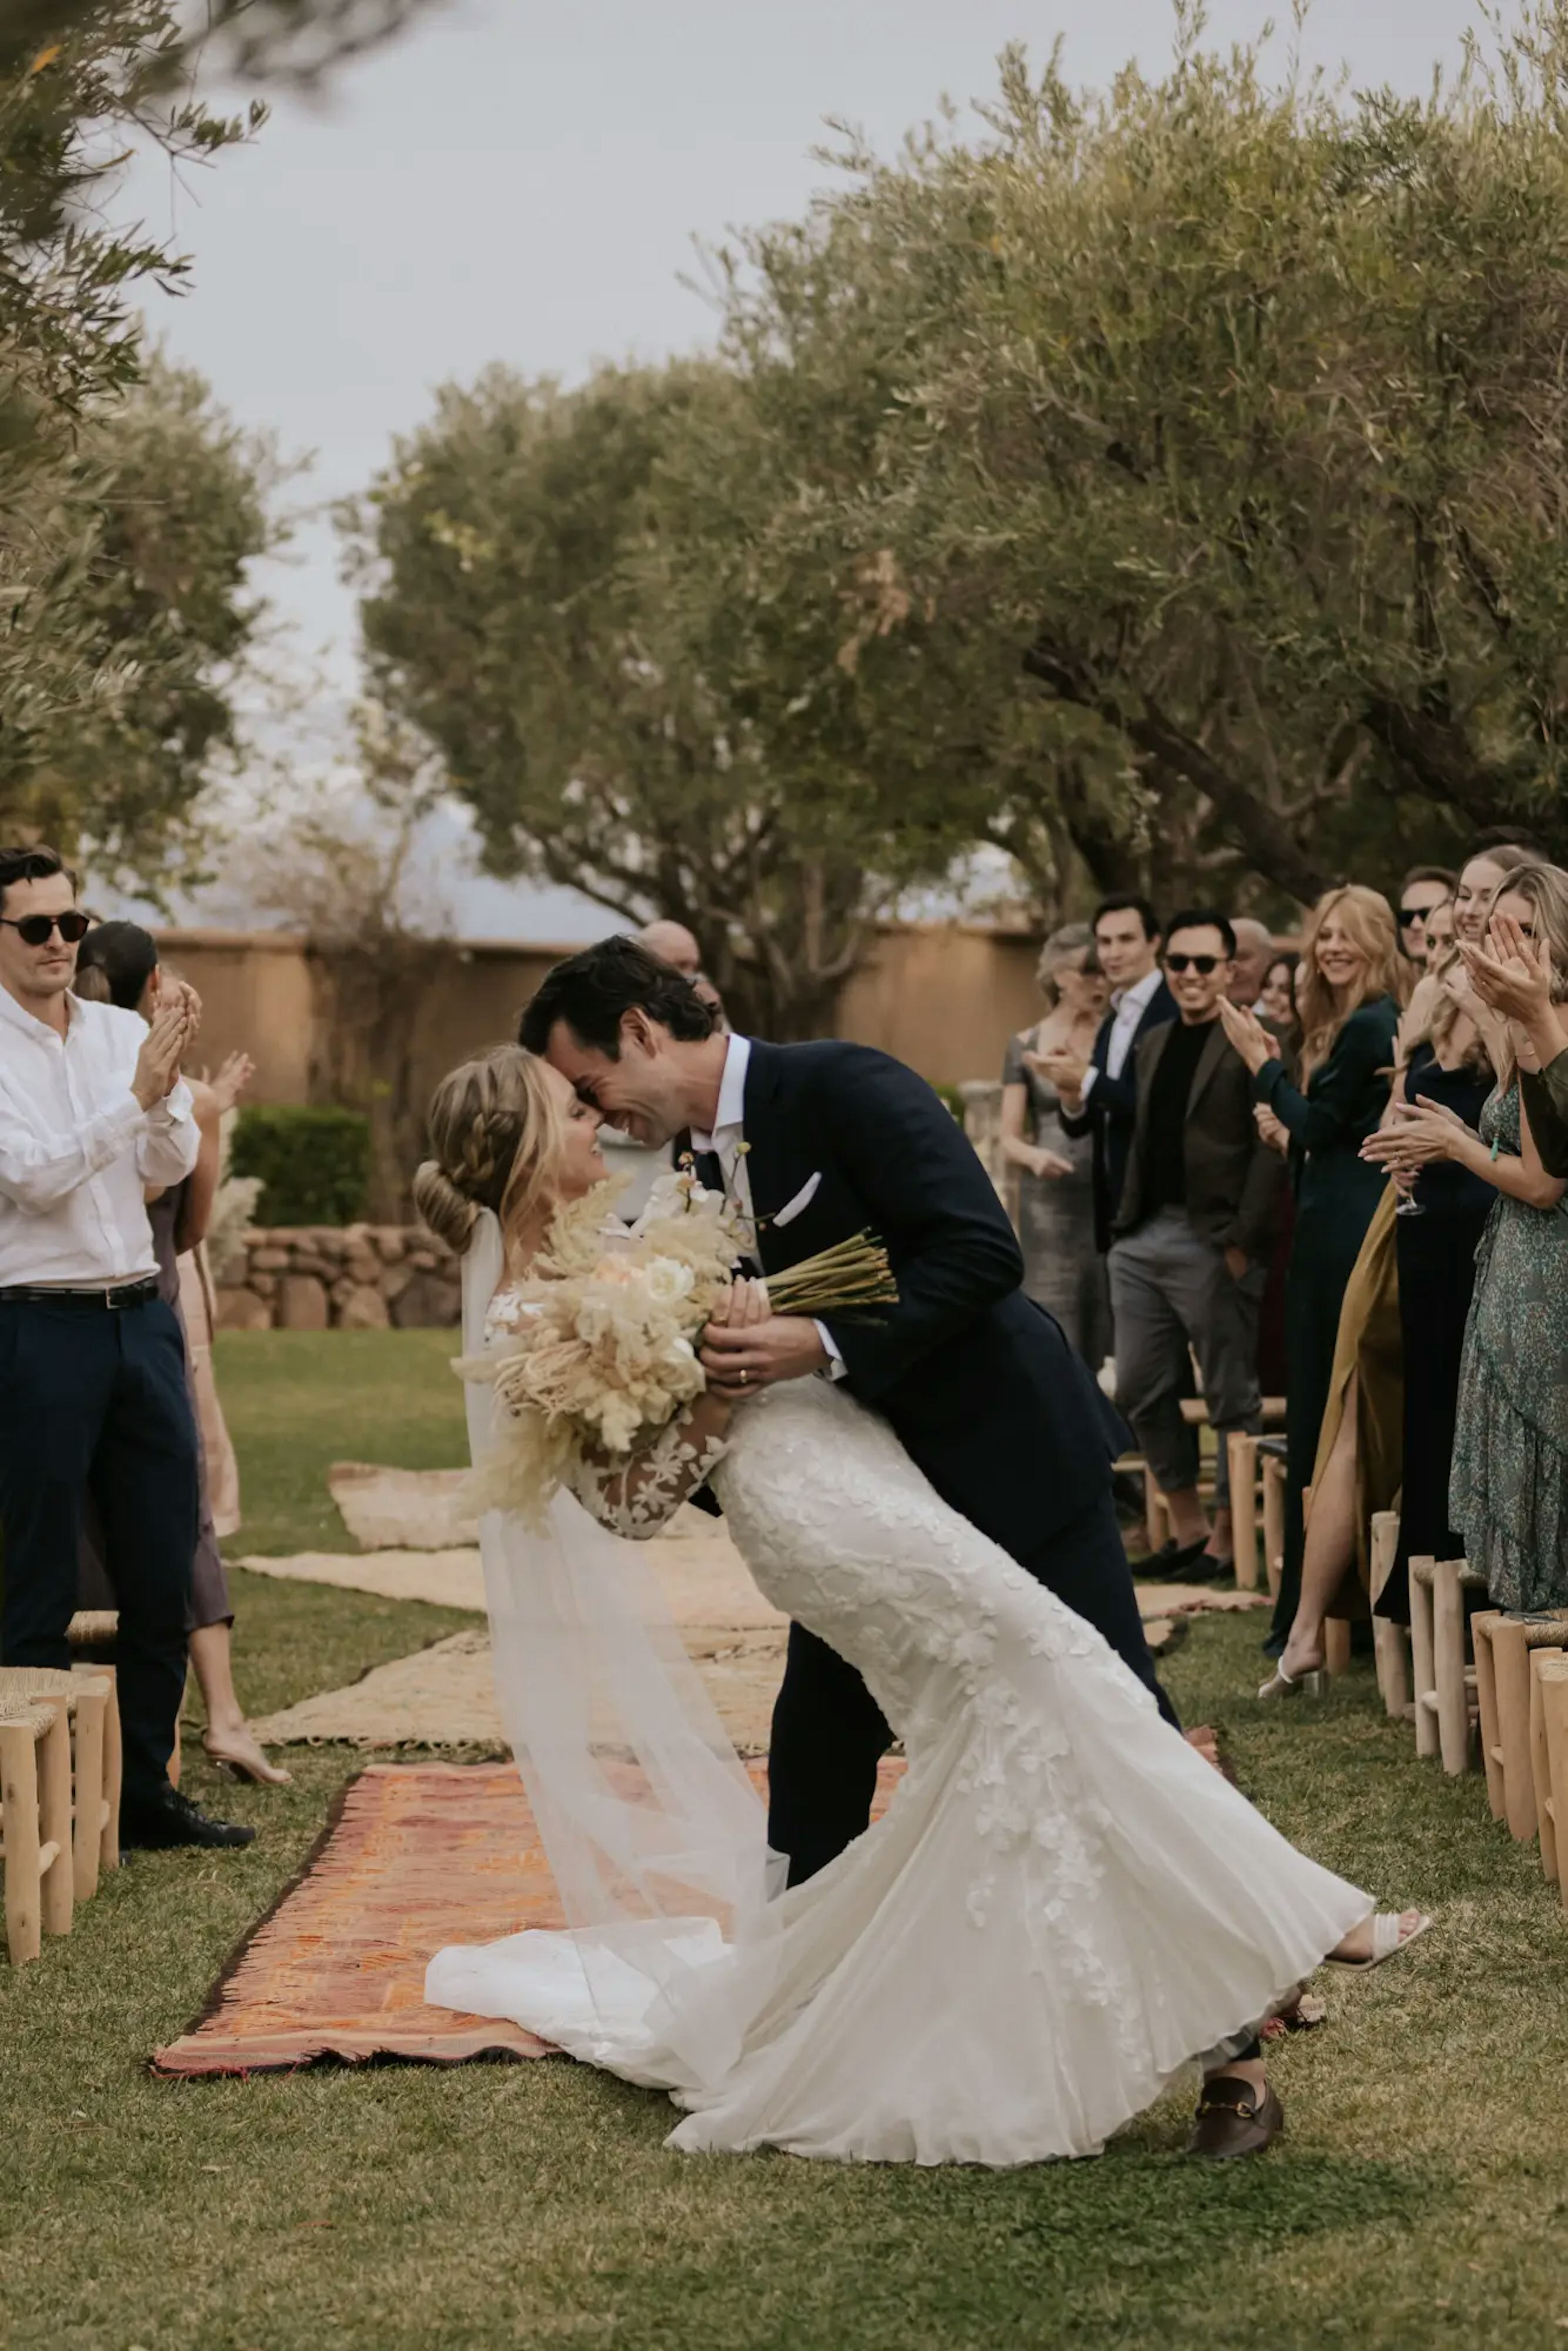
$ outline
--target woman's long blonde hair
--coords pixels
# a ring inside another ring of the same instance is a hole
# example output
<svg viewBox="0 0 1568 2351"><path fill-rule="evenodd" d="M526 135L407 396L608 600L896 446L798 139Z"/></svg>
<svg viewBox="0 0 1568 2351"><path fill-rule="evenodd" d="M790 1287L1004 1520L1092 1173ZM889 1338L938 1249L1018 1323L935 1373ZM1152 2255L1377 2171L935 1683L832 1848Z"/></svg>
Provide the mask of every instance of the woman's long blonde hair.
<svg viewBox="0 0 1568 2351"><path fill-rule="evenodd" d="M1397 930L1392 910L1383 894L1364 885L1344 884L1325 892L1312 908L1303 930L1301 959L1306 974L1300 991L1300 1013L1303 1038L1300 1070L1304 1081L1327 1060L1346 1019L1362 1006L1388 995L1403 1005L1409 989L1409 970L1399 950ZM1330 915L1336 913L1366 961L1365 974L1355 994L1331 987L1318 967L1315 942Z"/></svg>
<svg viewBox="0 0 1568 2351"><path fill-rule="evenodd" d="M426 1119L433 1156L420 1165L413 1181L413 1202L425 1225L460 1254L466 1249L478 1211L486 1207L497 1213L508 1243L530 1222L551 1190L560 1157L564 1129L555 1097L543 1075L542 1063L520 1047L504 1044L460 1065L440 1081Z"/></svg>

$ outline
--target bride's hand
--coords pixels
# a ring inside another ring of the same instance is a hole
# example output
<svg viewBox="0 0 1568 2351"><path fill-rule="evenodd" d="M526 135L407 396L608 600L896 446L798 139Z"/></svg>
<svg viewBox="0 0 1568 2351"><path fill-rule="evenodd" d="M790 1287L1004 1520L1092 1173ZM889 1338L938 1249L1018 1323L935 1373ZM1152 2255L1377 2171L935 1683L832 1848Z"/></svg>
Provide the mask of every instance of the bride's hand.
<svg viewBox="0 0 1568 2351"><path fill-rule="evenodd" d="M777 1314L772 1306L764 1280L737 1280L714 1308L700 1341L700 1360L712 1385L727 1391L735 1398L777 1381L800 1377L825 1368L829 1358L816 1322L806 1316Z"/></svg>
<svg viewBox="0 0 1568 2351"><path fill-rule="evenodd" d="M710 1316L710 1323L730 1329L744 1329L768 1320L773 1314L765 1281L738 1277L730 1285Z"/></svg>

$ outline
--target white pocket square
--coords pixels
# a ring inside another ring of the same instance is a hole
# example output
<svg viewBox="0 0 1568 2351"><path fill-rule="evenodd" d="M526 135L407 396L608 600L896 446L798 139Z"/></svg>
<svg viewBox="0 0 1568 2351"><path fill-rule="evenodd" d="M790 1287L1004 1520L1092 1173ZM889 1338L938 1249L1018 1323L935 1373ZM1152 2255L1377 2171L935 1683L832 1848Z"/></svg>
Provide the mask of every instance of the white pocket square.
<svg viewBox="0 0 1568 2351"><path fill-rule="evenodd" d="M772 1217L772 1224L776 1229L788 1224L803 1212L815 1196L823 1178L820 1171L812 1175L801 1190Z"/></svg>

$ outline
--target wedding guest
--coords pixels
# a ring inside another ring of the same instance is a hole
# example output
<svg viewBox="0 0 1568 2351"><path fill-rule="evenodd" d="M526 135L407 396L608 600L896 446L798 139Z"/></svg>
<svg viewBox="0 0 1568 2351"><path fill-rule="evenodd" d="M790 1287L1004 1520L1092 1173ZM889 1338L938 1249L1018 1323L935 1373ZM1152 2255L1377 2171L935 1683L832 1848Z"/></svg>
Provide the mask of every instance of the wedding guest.
<svg viewBox="0 0 1568 2351"><path fill-rule="evenodd" d="M254 1071L247 1056L230 1056L214 1081L189 1085L200 1141L195 1165L183 1182L147 1191L147 1207L156 1259L159 1292L179 1322L200 1466L200 1520L193 1557L188 1651L208 1715L202 1745L212 1761L251 1781L278 1785L292 1775L271 1763L254 1734L235 1693L232 1667L233 1607L213 1510L198 1395L182 1305L180 1259L204 1239L218 1186L222 1115L234 1105ZM76 992L80 1001L106 1002L134 1012L150 1024L170 988L153 936L135 923L118 921L94 926L78 951ZM85 1529L81 1602L87 1608L116 1605L116 1559L89 1516Z"/></svg>
<svg viewBox="0 0 1568 2351"><path fill-rule="evenodd" d="M1293 1040L1297 1028L1295 981L1300 958L1292 949L1275 953L1267 968L1255 1007L1261 1020L1282 1040Z"/></svg>
<svg viewBox="0 0 1568 2351"><path fill-rule="evenodd" d="M1530 1046L1520 1070L1521 1096L1531 1134L1547 1173L1568 1177L1568 1026L1552 998L1553 974L1550 953L1543 940L1528 938L1519 925L1501 914L1491 921L1485 949L1466 946L1461 951L1479 997L1496 1014L1515 1023Z"/></svg>
<svg viewBox="0 0 1568 2351"><path fill-rule="evenodd" d="M160 1291L143 1187L181 1184L194 1166L200 1140L179 1063L193 1039L197 1009L189 990L173 989L148 1025L116 1007L77 1000L69 993L87 919L78 907L75 880L54 851L39 846L0 850L0 1528L5 1552L4 1656L10 1666L68 1667L85 1499L97 1499L115 1564L119 1612L118 1691L123 1749L120 1840L125 1846L243 1845L254 1831L209 1818L167 1779L185 1679L185 1621L199 1505L197 1443L177 1322Z"/></svg>
<svg viewBox="0 0 1568 2351"><path fill-rule="evenodd" d="M1231 927L1237 942L1228 992L1232 1002L1257 1009L1268 974L1276 954L1272 934L1265 924L1252 917L1238 916L1231 918Z"/></svg>
<svg viewBox="0 0 1568 2351"><path fill-rule="evenodd" d="M662 918L646 925L636 935L640 943L651 953L689 979L699 999L718 1016L721 1024L727 1026L722 1000L716 988L705 973L700 946L691 930L677 921Z"/></svg>
<svg viewBox="0 0 1568 2351"><path fill-rule="evenodd" d="M1399 1007L1406 987L1392 910L1378 892L1354 883L1326 892L1305 925L1301 1004L1302 1038L1298 1076L1292 1080L1275 1040L1252 1013L1226 1003L1220 1010L1228 1033L1252 1073L1256 1098L1289 1133L1297 1218L1287 1284L1287 1460L1285 1564L1270 1639L1274 1655L1283 1648L1300 1602L1305 1488L1311 1480L1332 1379L1343 1301L1362 1242L1385 1186L1381 1173L1360 1157L1360 1144L1378 1125L1388 1099Z"/></svg>
<svg viewBox="0 0 1568 2351"><path fill-rule="evenodd" d="M1092 920L1095 958L1111 990L1111 1003L1088 1056L1059 1049L1040 1056L1041 1074L1058 1090L1061 1127L1071 1139L1092 1138L1096 1249L1108 1252L1122 1193L1136 1103L1134 1056L1137 1046L1151 1029L1176 1017L1176 1004L1160 967L1161 927L1151 905L1140 897L1124 896L1104 900Z"/></svg>
<svg viewBox="0 0 1568 2351"><path fill-rule="evenodd" d="M1455 940L1478 945L1483 941L1495 897L1503 880L1522 866L1542 862L1530 849L1510 841L1478 846L1465 862L1455 886L1452 902Z"/></svg>
<svg viewBox="0 0 1568 2351"><path fill-rule="evenodd" d="M1428 960L1427 922L1437 908L1452 903L1458 878L1450 870L1436 865L1418 865L1409 870L1401 886L1396 916L1401 951L1410 961L1424 967Z"/></svg>
<svg viewBox="0 0 1568 2351"><path fill-rule="evenodd" d="M1091 1369L1097 1373L1112 1347L1110 1301L1104 1262L1094 1248L1092 1150L1087 1136L1073 1140L1061 1134L1058 1117L1060 1098L1041 1058L1061 1049L1087 1062L1106 1006L1109 989L1093 959L1092 934L1084 923L1060 927L1046 940L1036 975L1047 1008L1040 1021L1010 1040L1003 1066L1000 1147L1005 1162L1019 1169L1019 1226L1026 1292L1054 1315Z"/></svg>
<svg viewBox="0 0 1568 2351"><path fill-rule="evenodd" d="M1521 1102L1521 1071L1537 1059L1531 1035L1511 1026L1499 1042L1497 1081L1482 1113L1479 1135L1427 1097L1377 1142L1379 1156L1398 1171L1415 1173L1442 1160L1477 1176L1496 1193L1478 1256L1460 1375L1448 1511L1470 1562L1483 1571L1493 1604L1513 1612L1568 1606L1568 1437L1562 1419L1563 1363L1568 1349L1568 1219L1560 1207L1568 1183L1545 1169ZM1540 943L1551 959L1552 1002L1568 998L1568 874L1552 866L1531 862L1511 871L1491 914L1515 926L1521 942Z"/></svg>
<svg viewBox="0 0 1568 2351"><path fill-rule="evenodd" d="M1166 934L1165 971L1178 1008L1176 1019L1154 1028L1136 1050L1134 1129L1109 1263L1115 1329L1117 1398L1170 1512L1172 1540L1140 1572L1214 1573L1231 1563L1228 1437L1261 1427L1258 1320L1285 1172L1255 1127L1249 1071L1224 1031L1219 1007L1229 985L1234 933L1226 916L1200 908L1174 916ZM1195 1355L1218 1445L1216 1521L1211 1531L1198 1491L1198 1440L1180 1410Z"/></svg>
<svg viewBox="0 0 1568 2351"><path fill-rule="evenodd" d="M1425 918L1423 925L1426 951L1426 969L1429 976L1439 975L1455 949L1455 916L1452 898L1431 909Z"/></svg>
<svg viewBox="0 0 1568 2351"><path fill-rule="evenodd" d="M1396 1187L1388 1186L1372 1219L1345 1292L1330 1391L1312 1478L1312 1502L1304 1534L1301 1599L1277 1672L1259 1696L1276 1699L1303 1686L1321 1687L1325 1663L1325 1616L1360 1615L1368 1598L1377 1614L1408 1623L1408 1561L1411 1556L1456 1557L1463 1541L1448 1529L1448 1489L1458 1377L1476 1248L1491 1203L1489 1188L1464 1171L1434 1165L1413 1188L1402 1215ZM1396 1047L1399 1065L1384 1125L1363 1149L1375 1161L1403 1104L1422 1095L1439 1101L1474 1127L1492 1082L1490 1064L1457 962L1426 1032L1413 1036L1407 1011ZM1399 1546L1382 1590L1372 1591L1369 1530L1372 1514L1399 1506Z"/></svg>

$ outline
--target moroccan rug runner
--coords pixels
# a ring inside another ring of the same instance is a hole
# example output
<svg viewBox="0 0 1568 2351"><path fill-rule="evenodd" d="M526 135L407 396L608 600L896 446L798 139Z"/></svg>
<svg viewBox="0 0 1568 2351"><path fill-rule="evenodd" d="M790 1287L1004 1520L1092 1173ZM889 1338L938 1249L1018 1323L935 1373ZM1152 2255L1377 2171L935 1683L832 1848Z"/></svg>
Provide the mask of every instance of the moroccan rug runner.
<svg viewBox="0 0 1568 2351"><path fill-rule="evenodd" d="M348 1785L305 1872L246 1939L215 1986L206 2011L190 2032L153 2054L153 2071L170 2076L217 2075L292 2068L324 2060L361 2062L382 2056L453 2064L482 2056L538 2057L551 2053L548 2044L515 2025L430 2008L423 2001L423 1970L432 1953L447 1943L490 1940L530 1926L561 1926L562 1911L521 1782L511 1763L471 1767L425 1762L415 1766L371 1765ZM890 1758L882 1766L874 1813L883 1811L904 1765ZM759 1788L765 1784L765 1764L749 1767Z"/></svg>

